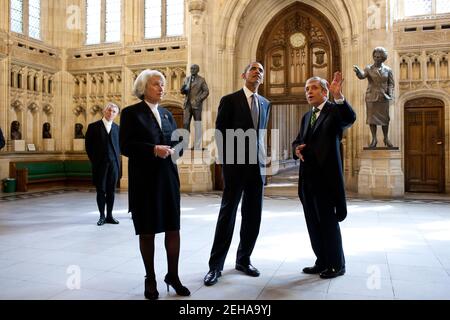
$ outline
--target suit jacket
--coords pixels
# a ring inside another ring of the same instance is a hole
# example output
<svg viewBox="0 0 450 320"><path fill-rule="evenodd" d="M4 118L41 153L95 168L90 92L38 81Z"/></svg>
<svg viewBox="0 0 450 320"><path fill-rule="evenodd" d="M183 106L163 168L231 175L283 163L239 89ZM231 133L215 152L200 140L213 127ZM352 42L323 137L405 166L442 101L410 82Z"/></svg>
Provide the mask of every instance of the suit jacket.
<svg viewBox="0 0 450 320"><path fill-rule="evenodd" d="M204 100L208 97L209 91L208 87L204 78L198 75L197 74L191 84L192 76L186 77L183 84L181 88L181 93L185 95L184 108L186 108L188 103L189 102L193 109L202 109L202 104Z"/></svg>
<svg viewBox="0 0 450 320"><path fill-rule="evenodd" d="M121 115L120 145L123 155L129 158L128 166L129 178L129 212L138 215L148 216L152 215L162 217L170 212L179 214L179 180L177 167L174 162L182 147L181 138L174 141L172 135L177 128L175 121L171 113L163 107L158 107L162 128L159 125L150 108L144 100L134 105L124 108ZM176 150L174 155L165 159L155 156L154 151L155 145L170 145Z"/></svg>
<svg viewBox="0 0 450 320"><path fill-rule="evenodd" d="M380 70L372 64L372 65L367 65L361 77L358 73L357 75L359 79L368 79L368 88L367 86L365 101L368 102L378 102L390 100L393 98L394 88L394 79L392 71L389 67L383 64L382 65Z"/></svg>
<svg viewBox="0 0 450 320"><path fill-rule="evenodd" d="M2 130L1 129L0 127L0 151L5 145L5 141Z"/></svg>
<svg viewBox="0 0 450 320"><path fill-rule="evenodd" d="M255 129L253 122L249 105L243 89L230 94L225 96L221 99L216 120L216 129L218 130L216 134L216 142L219 154L219 161L223 164L224 179L226 173L230 172L231 175L238 174L239 170L245 170L245 166L253 164L259 164L262 179L265 173L266 142L265 144L266 133L270 112L271 104L267 99L258 94L259 103L258 140L258 145L259 161L250 158L250 150L254 150L255 146L250 144L249 139L240 146L235 137L234 142L228 142L233 144L234 157L227 157L227 129L231 129L238 134L240 128L244 132L255 134L255 132L248 129ZM217 136L218 132L221 136Z"/></svg>
<svg viewBox="0 0 450 320"><path fill-rule="evenodd" d="M105 158L107 151L106 147L109 142L109 136L104 125L102 120L100 120L89 124L85 137L85 143L86 151L90 160L92 164L94 183L96 179L96 172L104 163ZM113 122L110 133L112 144L114 149L116 169L119 171L120 165L120 158L119 135L119 126Z"/></svg>
<svg viewBox="0 0 450 320"><path fill-rule="evenodd" d="M323 107L317 120L313 128L311 128L310 123L312 112L311 110L304 115L301 122L301 128L296 139L292 145L294 153L294 159L299 159L295 154L295 148L299 145L305 143L306 145L302 152L305 160L300 162L299 175L299 196L303 204L305 195L310 189L320 199L324 201L329 201L335 208L338 219L341 221L345 218L347 213L344 183L340 150L340 142L344 129L352 125L356 119L356 115L352 108L346 101L340 105L327 101Z"/></svg>

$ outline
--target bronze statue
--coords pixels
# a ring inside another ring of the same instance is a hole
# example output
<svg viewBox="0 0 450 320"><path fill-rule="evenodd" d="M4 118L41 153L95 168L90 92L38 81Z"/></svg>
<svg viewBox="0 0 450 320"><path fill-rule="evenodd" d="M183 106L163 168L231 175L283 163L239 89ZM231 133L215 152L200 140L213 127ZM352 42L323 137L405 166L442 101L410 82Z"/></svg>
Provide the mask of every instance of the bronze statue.
<svg viewBox="0 0 450 320"><path fill-rule="evenodd" d="M183 125L184 129L190 131L191 118L194 117L195 136L194 141L194 149L201 149L201 141L202 133L201 122L202 104L209 94L209 90L204 78L198 75L199 67L197 64L191 64L191 75L185 78L184 82L181 88L181 94L185 95L184 108Z"/></svg>
<svg viewBox="0 0 450 320"><path fill-rule="evenodd" d="M11 122L11 139L14 140L20 140L22 139L22 135L20 129L20 122L16 120Z"/></svg>
<svg viewBox="0 0 450 320"><path fill-rule="evenodd" d="M75 139L84 139L85 137L85 135L83 133L83 125L80 123L76 123L75 126Z"/></svg>
<svg viewBox="0 0 450 320"><path fill-rule="evenodd" d="M388 138L388 133L390 117L389 116L389 109L390 101L393 100L394 88L394 79L392 69L382 63L387 59L387 52L385 48L381 47L376 47L373 51L373 57L374 63L365 67L364 72L356 65L353 66L357 77L361 80L367 78L368 80L368 85L365 98L366 104L366 110L367 114L366 123L369 124L372 137L372 141L369 145L370 149L376 147L377 143L377 125L382 126L382 129L384 137L384 143L386 147L394 147Z"/></svg>
<svg viewBox="0 0 450 320"><path fill-rule="evenodd" d="M51 126L49 122L45 122L43 125L43 139L51 139L52 137L50 131Z"/></svg>

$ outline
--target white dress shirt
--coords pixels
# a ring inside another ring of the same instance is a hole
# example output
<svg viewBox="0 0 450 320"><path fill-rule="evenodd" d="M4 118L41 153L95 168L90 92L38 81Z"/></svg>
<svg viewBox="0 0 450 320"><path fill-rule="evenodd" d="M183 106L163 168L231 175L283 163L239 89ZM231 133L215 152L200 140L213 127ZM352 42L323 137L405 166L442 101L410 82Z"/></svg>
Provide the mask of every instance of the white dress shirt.
<svg viewBox="0 0 450 320"><path fill-rule="evenodd" d="M102 121L105 127L108 134L110 133L113 121L109 121L104 118L102 118Z"/></svg>
<svg viewBox="0 0 450 320"><path fill-rule="evenodd" d="M158 109L158 104L153 104L149 102L144 100L148 106L149 106L157 121L160 128L162 129L161 118Z"/></svg>

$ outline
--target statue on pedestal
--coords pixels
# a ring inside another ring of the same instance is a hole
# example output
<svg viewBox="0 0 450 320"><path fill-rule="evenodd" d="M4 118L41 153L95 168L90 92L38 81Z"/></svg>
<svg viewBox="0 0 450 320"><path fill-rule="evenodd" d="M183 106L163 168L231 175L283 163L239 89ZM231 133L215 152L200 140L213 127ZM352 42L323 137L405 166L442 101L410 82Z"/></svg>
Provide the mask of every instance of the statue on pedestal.
<svg viewBox="0 0 450 320"><path fill-rule="evenodd" d="M50 131L51 126L49 122L45 122L43 125L43 139L51 139L52 137Z"/></svg>
<svg viewBox="0 0 450 320"><path fill-rule="evenodd" d="M394 94L394 78L391 68L382 63L387 59L387 52L385 48L381 47L376 47L373 51L373 57L374 63L366 66L364 70L362 70L356 65L353 66L357 77L361 80L367 78L368 80L368 85L365 98L366 104L366 111L367 115L366 122L370 127L372 138L369 148L375 148L377 144L377 126L381 126L384 137L384 143L386 147L390 148L394 147L388 138L389 123L390 119L389 114L389 106Z"/></svg>
<svg viewBox="0 0 450 320"><path fill-rule="evenodd" d="M22 140L22 135L20 129L20 122L16 120L11 122L11 140Z"/></svg>
<svg viewBox="0 0 450 320"><path fill-rule="evenodd" d="M195 135L194 142L194 149L201 149L201 143L202 131L201 124L202 104L209 94L209 90L204 78L198 75L199 67L197 64L192 64L191 69L191 75L185 78L184 82L181 88L181 94L185 95L184 107L183 124L184 129L190 131L191 118L194 118Z"/></svg>
<svg viewBox="0 0 450 320"><path fill-rule="evenodd" d="M76 123L75 126L75 139L84 139L85 137L85 135L83 133L83 125L80 123Z"/></svg>

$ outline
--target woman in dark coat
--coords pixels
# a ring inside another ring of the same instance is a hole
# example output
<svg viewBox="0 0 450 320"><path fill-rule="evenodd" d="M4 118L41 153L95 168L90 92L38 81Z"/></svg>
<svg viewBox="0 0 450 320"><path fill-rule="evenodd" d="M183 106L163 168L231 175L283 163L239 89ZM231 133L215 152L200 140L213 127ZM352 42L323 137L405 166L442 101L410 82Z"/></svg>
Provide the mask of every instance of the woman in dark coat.
<svg viewBox="0 0 450 320"><path fill-rule="evenodd" d="M165 245L168 263L168 272L164 280L169 290L169 285L173 287L178 295L186 296L190 295L189 290L181 284L178 274L178 265L180 245L180 186L177 168L175 161L176 149L181 148L181 142L172 140L172 134L177 128L171 113L158 105L164 94L165 78L158 70L143 70L134 83L133 94L143 101L123 109L120 124L120 148L123 155L129 158L128 166L129 178L129 211L132 215L135 231L139 238L140 249L146 271L145 288L144 294L147 299L157 299L159 295L156 283L154 265L154 241L156 233L165 232Z"/></svg>

